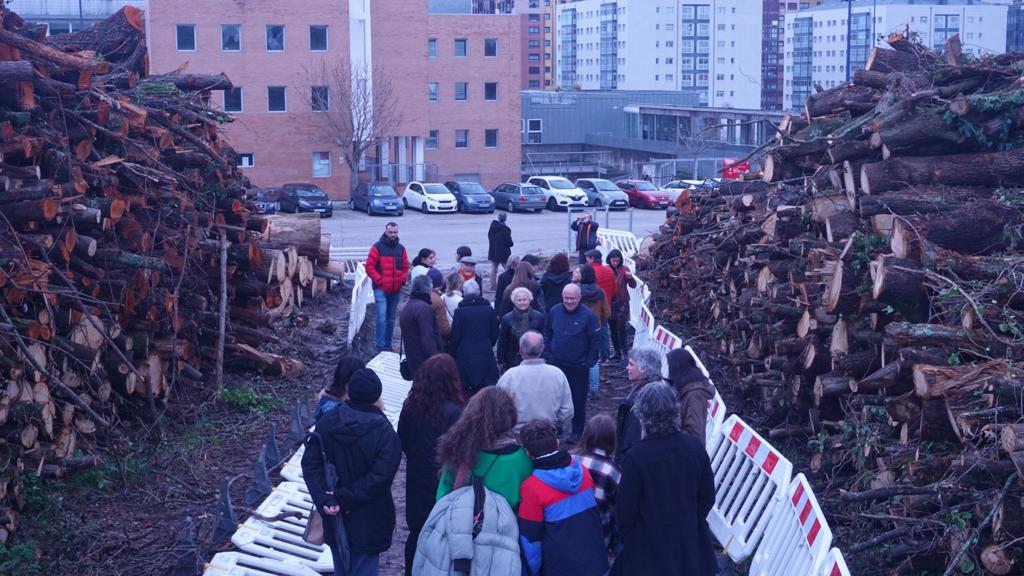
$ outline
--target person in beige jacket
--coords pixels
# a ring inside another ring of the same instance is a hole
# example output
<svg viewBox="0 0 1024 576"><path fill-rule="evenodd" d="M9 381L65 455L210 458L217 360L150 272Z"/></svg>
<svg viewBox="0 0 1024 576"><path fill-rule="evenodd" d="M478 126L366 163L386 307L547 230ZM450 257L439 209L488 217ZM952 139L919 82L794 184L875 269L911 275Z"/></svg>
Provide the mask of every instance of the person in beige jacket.
<svg viewBox="0 0 1024 576"><path fill-rule="evenodd" d="M539 418L549 420L555 423L562 433L570 431L574 411L569 383L562 371L556 367L549 365L543 360L544 346L543 336L535 331L527 331L520 337L519 344L520 354L523 359L521 364L506 371L498 381L497 387L503 389L511 395L517 408L517 423L514 429L516 433L530 420Z"/></svg>

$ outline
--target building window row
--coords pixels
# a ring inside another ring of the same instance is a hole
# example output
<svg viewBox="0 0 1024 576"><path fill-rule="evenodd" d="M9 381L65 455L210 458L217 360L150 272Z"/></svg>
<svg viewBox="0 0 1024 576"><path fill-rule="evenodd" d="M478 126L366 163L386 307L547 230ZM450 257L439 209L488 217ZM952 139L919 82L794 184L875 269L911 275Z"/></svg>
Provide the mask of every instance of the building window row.
<svg viewBox="0 0 1024 576"><path fill-rule="evenodd" d="M329 178L332 174L331 151L313 151L311 157L311 175L315 178ZM249 152L238 154L237 165L240 168L251 168L255 167L255 153Z"/></svg>
<svg viewBox="0 0 1024 576"><path fill-rule="evenodd" d="M454 132L454 148L459 149L466 149L470 148L470 129L456 129ZM484 129L484 148L498 148L498 129ZM431 129L425 141L425 147L428 149L440 149L440 131L435 129Z"/></svg>
<svg viewBox="0 0 1024 576"><path fill-rule="evenodd" d="M463 58L469 56L469 40L465 38L455 38L453 44L454 56L458 58ZM498 38L488 38L483 41L484 51L484 57L490 58L497 57L498 47ZM438 56L438 38L428 38L428 57L435 58Z"/></svg>
<svg viewBox="0 0 1024 576"><path fill-rule="evenodd" d="M240 24L221 24L221 50L225 52L238 52L242 50L242 30ZM176 29L176 50L181 51L197 51L197 46L196 24L177 24ZM281 52L286 50L285 25L272 25L265 26L265 49L269 52ZM309 50L315 52L323 52L328 50L328 34L326 25L309 25Z"/></svg>
<svg viewBox="0 0 1024 576"><path fill-rule="evenodd" d="M469 82L454 82L454 100L459 101L465 101L469 100ZM484 82L484 101L496 101L498 98L498 82ZM439 82L428 82L428 101L438 101L439 97Z"/></svg>
<svg viewBox="0 0 1024 576"><path fill-rule="evenodd" d="M288 112L287 87L283 86L267 86L267 112ZM330 91L328 86L311 86L309 98L310 108L312 112L325 112L330 110ZM223 92L223 111L234 113L240 113L244 111L243 87L237 86Z"/></svg>

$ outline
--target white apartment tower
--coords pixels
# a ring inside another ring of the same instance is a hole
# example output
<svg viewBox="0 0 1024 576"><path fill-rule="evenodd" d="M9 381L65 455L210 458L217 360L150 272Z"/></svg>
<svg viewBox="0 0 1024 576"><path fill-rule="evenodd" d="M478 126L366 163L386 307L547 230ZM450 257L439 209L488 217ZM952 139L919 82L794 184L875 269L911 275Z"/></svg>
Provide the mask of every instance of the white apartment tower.
<svg viewBox="0 0 1024 576"><path fill-rule="evenodd" d="M761 106L762 4L754 0L582 0L558 6L556 19L558 38L558 84L562 89L603 90L675 90L696 93L700 103L710 107L756 109Z"/></svg>
<svg viewBox="0 0 1024 576"><path fill-rule="evenodd" d="M854 70L863 67L873 47L886 46L885 39L892 32L907 31L924 45L942 49L947 38L959 33L965 55L977 56L1005 52L1008 33L1007 22L1007 2L972 0L856 0L848 5L846 1L833 0L787 16L784 43L784 108L800 109L817 84L826 89L848 81Z"/></svg>

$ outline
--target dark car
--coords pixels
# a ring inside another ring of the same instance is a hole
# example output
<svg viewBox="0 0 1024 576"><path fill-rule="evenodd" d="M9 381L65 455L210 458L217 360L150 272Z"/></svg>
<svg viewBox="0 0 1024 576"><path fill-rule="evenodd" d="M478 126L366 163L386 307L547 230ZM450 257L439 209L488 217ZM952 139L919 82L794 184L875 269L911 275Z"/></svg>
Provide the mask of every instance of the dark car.
<svg viewBox="0 0 1024 576"><path fill-rule="evenodd" d="M361 182L352 193L351 198L352 209L366 211L367 215L380 214L388 214L400 216L405 212L399 196L392 186L386 183Z"/></svg>
<svg viewBox="0 0 1024 576"><path fill-rule="evenodd" d="M511 182L499 185L491 193L497 206L509 212L520 210L532 210L539 213L546 206L547 200L543 189L534 184Z"/></svg>
<svg viewBox="0 0 1024 576"><path fill-rule="evenodd" d="M281 193L280 188L267 188L260 191L250 200L256 213L263 214L272 214L277 212L279 208L279 200Z"/></svg>
<svg viewBox="0 0 1024 576"><path fill-rule="evenodd" d="M658 188L650 182L645 180L637 180L625 179L614 182L629 196L629 202L631 206L642 208L667 208L671 203L671 199L668 193Z"/></svg>
<svg viewBox="0 0 1024 576"><path fill-rule="evenodd" d="M458 202L458 211L465 213L493 213L495 209L495 203L494 199L478 182L468 181L449 181L444 184L452 193L456 198Z"/></svg>
<svg viewBox="0 0 1024 576"><path fill-rule="evenodd" d="M324 191L314 184L304 183L290 183L282 185L279 201L280 212L298 213L309 212L319 213L322 218L330 218L334 212L332 203Z"/></svg>

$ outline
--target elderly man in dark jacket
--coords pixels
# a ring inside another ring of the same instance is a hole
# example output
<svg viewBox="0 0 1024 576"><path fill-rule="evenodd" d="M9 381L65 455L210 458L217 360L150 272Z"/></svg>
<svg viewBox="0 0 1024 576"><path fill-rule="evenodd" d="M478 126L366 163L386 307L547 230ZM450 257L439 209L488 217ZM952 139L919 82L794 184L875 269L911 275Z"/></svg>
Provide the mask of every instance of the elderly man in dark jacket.
<svg viewBox="0 0 1024 576"><path fill-rule="evenodd" d="M363 368L357 371L350 377L347 402L323 416L318 422L316 430L322 442L327 462L313 440L309 440L301 462L304 479L314 502L327 521L340 514L349 538L351 576L377 575L380 553L390 548L396 521L396 513L391 492L392 483L401 462L401 443L391 424L378 406L382 390L381 381L372 370ZM325 522L325 538L337 563L339 555L330 520ZM333 464L337 478L333 486L326 485L326 462Z"/></svg>
<svg viewBox="0 0 1024 576"><path fill-rule="evenodd" d="M470 396L482 388L496 383L499 375L493 348L497 341L499 330L499 322L490 303L480 293L480 285L475 281L469 281L463 284L463 298L454 314L450 339L450 350L458 366L461 383L466 397Z"/></svg>
<svg viewBox="0 0 1024 576"><path fill-rule="evenodd" d="M431 278L426 275L420 275L413 281L409 300L399 315L399 322L404 354L408 362L412 374L415 374L421 364L429 357L441 351L441 341L436 316L431 302L432 282Z"/></svg>
<svg viewBox="0 0 1024 576"><path fill-rule="evenodd" d="M514 243L511 237L511 229L506 223L507 216L506 212L498 212L496 220L492 221L488 233L488 259L491 263L490 282L490 288L495 290L499 267L505 265L511 255L511 249Z"/></svg>
<svg viewBox="0 0 1024 576"><path fill-rule="evenodd" d="M653 382L643 387L636 395L633 410L642 427L642 440L626 452L622 461L622 474L616 497L616 518L623 542L622 551L616 559L611 572L613 576L651 575L668 576L711 576L718 572L710 533L706 518L715 502L714 476L708 455L703 445L694 436L680 432L676 395L670 386L662 382Z"/></svg>
<svg viewBox="0 0 1024 576"><path fill-rule="evenodd" d="M597 363L600 343L600 326L596 317L586 306L580 305L581 299L580 287L575 284L569 284L563 289L562 302L551 308L546 319L544 330L545 350L545 360L562 370L570 385L574 410L571 434L569 440L572 444L577 442L586 422L586 405L589 381L589 367Z"/></svg>

